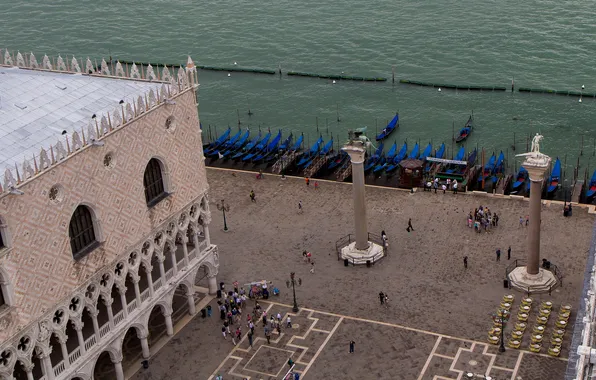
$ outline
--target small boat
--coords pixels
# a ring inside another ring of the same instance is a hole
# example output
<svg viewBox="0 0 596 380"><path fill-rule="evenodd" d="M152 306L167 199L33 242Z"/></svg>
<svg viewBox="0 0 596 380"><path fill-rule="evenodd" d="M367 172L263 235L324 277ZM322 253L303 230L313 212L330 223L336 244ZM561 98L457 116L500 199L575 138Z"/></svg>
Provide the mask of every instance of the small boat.
<svg viewBox="0 0 596 380"><path fill-rule="evenodd" d="M301 149L302 144L304 139L304 135L302 134L294 144L290 150L291 152L295 152Z"/></svg>
<svg viewBox="0 0 596 380"><path fill-rule="evenodd" d="M435 158L440 159L442 159L445 154L445 145L443 142L439 149L435 154ZM435 163L431 162L428 162L425 169L427 172L431 170L431 166Z"/></svg>
<svg viewBox="0 0 596 380"><path fill-rule="evenodd" d="M561 169L561 163L559 159L557 158L550 177L549 184L547 191L548 194L552 194L558 189L559 181L560 183Z"/></svg>
<svg viewBox="0 0 596 380"><path fill-rule="evenodd" d="M373 168L381 158L384 146L383 142L381 142L373 155L369 157L366 161L364 165L364 171L367 172Z"/></svg>
<svg viewBox="0 0 596 380"><path fill-rule="evenodd" d="M395 129L399 127L399 116L397 112L394 117L384 129L376 136L376 141L380 141L388 137Z"/></svg>
<svg viewBox="0 0 596 380"><path fill-rule="evenodd" d="M203 153L209 157L219 157L220 154L234 146L234 145L241 136L242 131L238 129L238 132L228 140L223 143L218 147L213 149L208 152Z"/></svg>
<svg viewBox="0 0 596 380"><path fill-rule="evenodd" d="M430 142L425 149L419 156L418 158L421 160L426 160L426 158L430 156L432 149L432 145Z"/></svg>
<svg viewBox="0 0 596 380"><path fill-rule="evenodd" d="M390 164L385 167L385 171L386 173L390 173L397 169L398 166L401 161L406 157L407 153L407 143L404 142L403 146L393 160L391 164Z"/></svg>
<svg viewBox="0 0 596 380"><path fill-rule="evenodd" d="M415 159L418 157L419 153L419 145L420 144L416 143L413 149L408 156L408 159Z"/></svg>
<svg viewBox="0 0 596 380"><path fill-rule="evenodd" d="M453 160L458 161L463 161L465 154L465 147L461 147L456 155L453 159ZM448 174L450 174L456 172L456 170L459 170L457 165L449 165L446 171L444 171Z"/></svg>
<svg viewBox="0 0 596 380"><path fill-rule="evenodd" d="M278 146L281 139L282 132L280 130L274 139L268 144L264 150L263 150L258 154L252 158L253 162L257 162L261 160L271 153L275 154L278 150Z"/></svg>
<svg viewBox="0 0 596 380"><path fill-rule="evenodd" d="M344 162L349 156L346 152L342 151L341 152L337 154L334 158L330 159L327 168L327 170L332 170L343 164Z"/></svg>
<svg viewBox="0 0 596 380"><path fill-rule="evenodd" d="M320 149L320 145L324 142L323 141L322 135L313 145L309 151L304 153L297 165L301 167L305 165L310 161L311 161L314 155L318 153Z"/></svg>
<svg viewBox="0 0 596 380"><path fill-rule="evenodd" d="M291 133L289 137L281 143L277 149L269 152L263 159L264 162L270 162L275 159L286 153L288 149L292 143L293 138L293 134Z"/></svg>
<svg viewBox="0 0 596 380"><path fill-rule="evenodd" d="M268 144L271 137L271 132L269 132L259 143L253 150L252 152L248 152L242 159L243 162L246 162L250 160L255 156L257 155L266 148Z"/></svg>
<svg viewBox="0 0 596 380"><path fill-rule="evenodd" d="M516 181L512 184L512 188L515 192L516 191L525 183L528 177L528 173L526 169L522 166L521 166L518 172L516 177Z"/></svg>
<svg viewBox="0 0 596 380"><path fill-rule="evenodd" d="M386 158L383 162L376 165L373 170L373 173L378 173L383 171L387 165L391 164L396 155L397 151L397 145L395 142L390 149L386 156Z"/></svg>
<svg viewBox="0 0 596 380"><path fill-rule="evenodd" d="M483 169L483 173L478 177L478 182L482 182L484 180L486 181L491 175L494 169L496 161L496 157L493 153L489 160L485 165Z"/></svg>
<svg viewBox="0 0 596 380"><path fill-rule="evenodd" d="M283 141L279 147L279 150L284 152L289 149L291 144L292 144L293 138L293 133L289 133L291 134Z"/></svg>
<svg viewBox="0 0 596 380"><path fill-rule="evenodd" d="M333 146L333 138L331 138L331 140L326 143L319 153L321 155L325 155L329 153L332 150Z"/></svg>
<svg viewBox="0 0 596 380"><path fill-rule="evenodd" d="M458 143L463 141L467 139L471 133L473 129L473 117L471 114L470 116L464 127L460 130L458 135L456 138L456 142Z"/></svg>
<svg viewBox="0 0 596 380"><path fill-rule="evenodd" d="M596 171L594 171L588 187L588 191L586 193L586 197L589 199L593 198L596 193Z"/></svg>
<svg viewBox="0 0 596 380"><path fill-rule="evenodd" d="M496 183L498 180L496 174L502 173L504 168L504 158L505 158L503 153L501 150L500 154L497 159L495 166L493 167L492 174L492 181Z"/></svg>
<svg viewBox="0 0 596 380"><path fill-rule="evenodd" d="M213 142L207 145L203 150L204 154L209 154L212 150L216 149L225 142L228 138L231 132L231 128L228 128L222 135Z"/></svg>
<svg viewBox="0 0 596 380"><path fill-rule="evenodd" d="M245 154L250 151L258 144L260 139L261 139L261 132L259 132L259 134L251 141L243 147L233 152L232 159L237 159L241 157Z"/></svg>

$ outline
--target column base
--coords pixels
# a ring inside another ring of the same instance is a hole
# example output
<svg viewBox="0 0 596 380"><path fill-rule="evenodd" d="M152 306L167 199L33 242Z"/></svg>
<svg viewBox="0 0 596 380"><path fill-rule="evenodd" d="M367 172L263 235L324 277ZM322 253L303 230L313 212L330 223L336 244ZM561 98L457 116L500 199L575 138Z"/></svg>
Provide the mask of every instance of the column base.
<svg viewBox="0 0 596 380"><path fill-rule="evenodd" d="M508 277L511 287L523 292L538 293L544 293L548 292L552 289L556 288L559 284L558 280L554 274L548 270L540 268L538 274L531 274L527 273L527 267L524 266L518 267L509 273Z"/></svg>
<svg viewBox="0 0 596 380"><path fill-rule="evenodd" d="M367 264L367 260L373 263L379 260L386 255L382 246L375 243L369 241L369 245L368 249L364 250L359 250L355 248L356 243L354 242L346 246L341 249L341 259L348 259L350 263L355 264L353 265Z"/></svg>

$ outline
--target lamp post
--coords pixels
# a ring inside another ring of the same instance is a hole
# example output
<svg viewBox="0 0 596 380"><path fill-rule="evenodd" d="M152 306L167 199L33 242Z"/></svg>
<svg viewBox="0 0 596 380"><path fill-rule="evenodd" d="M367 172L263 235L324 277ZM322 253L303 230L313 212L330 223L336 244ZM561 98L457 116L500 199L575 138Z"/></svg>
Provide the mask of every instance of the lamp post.
<svg viewBox="0 0 596 380"><path fill-rule="evenodd" d="M230 209L229 205L225 203L223 199L222 198L221 203L216 204L218 210L223 212L224 230L224 232L227 232L228 230L226 216L226 211L229 211Z"/></svg>
<svg viewBox="0 0 596 380"><path fill-rule="evenodd" d="M504 333L506 318L508 311L504 309L503 309L499 311L501 315L500 318L501 322L500 341L500 346L498 351L502 353L506 351L506 349L504 345Z"/></svg>
<svg viewBox="0 0 596 380"><path fill-rule="evenodd" d="M295 312L295 313L299 311L298 304L297 304L295 288L297 286L301 286L302 282L303 281L299 278L296 282L295 276L295 272L291 272L290 275L290 280L286 281L286 284L288 288L291 286L293 290L293 306L292 311Z"/></svg>

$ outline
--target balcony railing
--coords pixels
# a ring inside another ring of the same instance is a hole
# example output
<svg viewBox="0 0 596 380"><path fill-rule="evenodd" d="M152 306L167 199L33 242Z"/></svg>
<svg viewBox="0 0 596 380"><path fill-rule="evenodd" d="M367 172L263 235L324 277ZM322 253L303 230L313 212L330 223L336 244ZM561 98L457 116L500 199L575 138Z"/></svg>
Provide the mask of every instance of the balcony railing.
<svg viewBox="0 0 596 380"><path fill-rule="evenodd" d="M193 250L189 252L189 261L193 261L197 256L197 251L198 251L197 249L193 249Z"/></svg>
<svg viewBox="0 0 596 380"><path fill-rule="evenodd" d="M171 280L171 277L172 279L174 273L173 268L170 268L166 273L165 279L166 277L166 282L170 280Z"/></svg>
<svg viewBox="0 0 596 380"><path fill-rule="evenodd" d="M81 355L81 348L79 347L77 347L73 352L69 354L69 363L72 365Z"/></svg>
<svg viewBox="0 0 596 380"><path fill-rule="evenodd" d="M129 315L130 314L135 310L136 310L138 306L137 303L137 299L135 298L127 305L127 310Z"/></svg>
<svg viewBox="0 0 596 380"><path fill-rule="evenodd" d="M149 288L146 288L141 294L141 302L145 302L149 297L150 296L150 292Z"/></svg>
<svg viewBox="0 0 596 380"><path fill-rule="evenodd" d="M96 337L97 336L93 335L92 336L88 338L85 342L85 350L87 351L91 348L96 344Z"/></svg>
<svg viewBox="0 0 596 380"><path fill-rule="evenodd" d="M53 368L55 378L56 377L58 377L65 369L65 361L63 360L55 366Z"/></svg>
<svg viewBox="0 0 596 380"><path fill-rule="evenodd" d="M110 332L110 325L107 321L100 329L99 334L100 332L100 338L102 338Z"/></svg>
<svg viewBox="0 0 596 380"><path fill-rule="evenodd" d="M124 314L124 310L120 310L114 317L114 325L116 325L120 323L120 322L124 320L125 315Z"/></svg>
<svg viewBox="0 0 596 380"><path fill-rule="evenodd" d="M154 292L156 292L163 284L162 278L158 278L154 283Z"/></svg>

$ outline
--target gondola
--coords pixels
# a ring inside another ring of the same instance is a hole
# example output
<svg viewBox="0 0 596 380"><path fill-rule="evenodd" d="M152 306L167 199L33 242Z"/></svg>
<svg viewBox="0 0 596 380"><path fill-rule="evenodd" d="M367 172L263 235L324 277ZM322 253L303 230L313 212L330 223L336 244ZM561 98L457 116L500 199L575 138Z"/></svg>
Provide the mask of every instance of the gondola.
<svg viewBox="0 0 596 380"><path fill-rule="evenodd" d="M458 135L456 138L456 142L458 143L466 140L472 132L473 128L473 117L471 114L470 116L464 127L460 130Z"/></svg>
<svg viewBox="0 0 596 380"><path fill-rule="evenodd" d="M429 143L423 152L419 155L418 159L423 160L430 156L432 149L432 145L433 144Z"/></svg>
<svg viewBox="0 0 596 380"><path fill-rule="evenodd" d="M219 157L220 154L234 146L234 145L241 136L242 131L239 129L237 133L228 140L224 142L218 147L213 149L208 152L204 152L206 156L211 157Z"/></svg>
<svg viewBox="0 0 596 380"><path fill-rule="evenodd" d="M297 166L301 167L308 163L312 158L315 154L317 154L320 149L320 145L322 144L324 140L323 141L322 135L313 145L309 151L304 153L297 165Z"/></svg>
<svg viewBox="0 0 596 380"><path fill-rule="evenodd" d="M484 179L486 182L491 175L495 166L496 161L496 157L493 153L489 160L485 165L481 174L478 178L478 182L481 183Z"/></svg>
<svg viewBox="0 0 596 380"><path fill-rule="evenodd" d="M442 159L445 153L445 145L443 142L438 151L437 150L434 157L438 159ZM429 162L426 164L425 171L428 172L430 171L433 164L433 162Z"/></svg>
<svg viewBox="0 0 596 380"><path fill-rule="evenodd" d="M261 132L259 132L259 134L251 141L245 146L242 148L234 152L231 158L235 160L236 159L240 158L248 152L250 152L259 142L261 138Z"/></svg>
<svg viewBox="0 0 596 380"><path fill-rule="evenodd" d="M492 181L496 183L498 179L496 175L503 172L504 166L504 160L505 156L501 150L500 154L497 159L492 171Z"/></svg>
<svg viewBox="0 0 596 380"><path fill-rule="evenodd" d="M557 158L550 176L549 185L547 191L548 194L552 194L558 189L559 181L560 183L561 169L561 163L559 159Z"/></svg>
<svg viewBox="0 0 596 380"><path fill-rule="evenodd" d="M253 163L254 162L258 162L271 153L275 154L278 150L278 146L281 140L282 133L281 130L280 130L274 139L267 145L265 149L264 149L252 158Z"/></svg>
<svg viewBox="0 0 596 380"><path fill-rule="evenodd" d="M373 168L380 159L383 151L384 146L384 142L381 142L373 155L369 157L366 161L364 165L364 171L367 172Z"/></svg>
<svg viewBox="0 0 596 380"><path fill-rule="evenodd" d="M269 132L259 143L251 152L247 152L247 153L242 159L243 162L246 162L250 160L255 156L257 155L266 148L268 144L271 137L271 132Z"/></svg>
<svg viewBox="0 0 596 380"><path fill-rule="evenodd" d="M516 181L512 184L512 190L517 191L519 190L526 181L528 177L528 173L526 169L522 166L521 166L518 172L516 177Z"/></svg>
<svg viewBox="0 0 596 380"><path fill-rule="evenodd" d="M381 172L385 169L387 165L390 165L393 161L396 155L397 151L397 145L394 141L394 143L390 149L382 163L378 163L374 168L372 172L376 174Z"/></svg>
<svg viewBox="0 0 596 380"><path fill-rule="evenodd" d="M383 140L389 136L393 131L399 127L399 116L397 112L394 117L382 131L376 136L376 140L379 141Z"/></svg>
<svg viewBox="0 0 596 380"><path fill-rule="evenodd" d="M301 135L298 139L294 144L290 150L291 152L295 152L301 149L304 138L304 136L302 133Z"/></svg>
<svg viewBox="0 0 596 380"><path fill-rule="evenodd" d="M385 167L385 171L386 173L390 173L397 169L398 166L401 161L406 157L407 153L407 143L404 142L403 146L393 160L391 164L390 164Z"/></svg>
<svg viewBox="0 0 596 380"><path fill-rule="evenodd" d="M225 142L228 138L231 132L231 128L228 128L222 135L213 142L207 145L203 150L204 154L209 154L212 150L216 149Z"/></svg>
<svg viewBox="0 0 596 380"><path fill-rule="evenodd" d="M286 153L292 143L293 138L293 134L291 133L290 132L290 136L283 141L276 150L272 151L271 151L263 158L263 162L270 162Z"/></svg>
<svg viewBox="0 0 596 380"><path fill-rule="evenodd" d="M241 149L246 143L250 135L250 131L247 129L246 131L238 141L226 150L225 151L221 150L221 157L225 158L230 156L231 155L235 152Z"/></svg>
<svg viewBox="0 0 596 380"><path fill-rule="evenodd" d="M458 152L454 158L455 161L461 161L464 159L465 153L465 147L461 147L458 151ZM448 174L454 173L456 170L457 166L455 165L449 165L449 166L445 172Z"/></svg>
<svg viewBox="0 0 596 380"><path fill-rule="evenodd" d="M588 200L591 200L596 194L596 171L594 171L588 187L588 191L586 192L586 196Z"/></svg>
<svg viewBox="0 0 596 380"><path fill-rule="evenodd" d="M327 170L333 170L339 166L348 158L348 154L346 152L342 151L339 153L331 159L330 158L329 162L327 166Z"/></svg>
<svg viewBox="0 0 596 380"><path fill-rule="evenodd" d="M326 143L319 153L321 155L325 155L329 153L332 150L333 146L333 138L331 138L331 140Z"/></svg>
<svg viewBox="0 0 596 380"><path fill-rule="evenodd" d="M407 158L410 159L415 159L418 157L419 153L419 145L420 144L416 143L413 149L410 153Z"/></svg>

